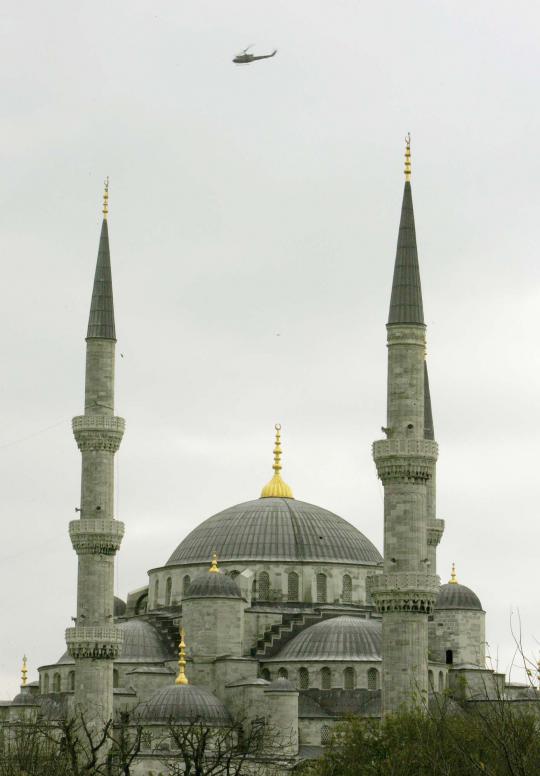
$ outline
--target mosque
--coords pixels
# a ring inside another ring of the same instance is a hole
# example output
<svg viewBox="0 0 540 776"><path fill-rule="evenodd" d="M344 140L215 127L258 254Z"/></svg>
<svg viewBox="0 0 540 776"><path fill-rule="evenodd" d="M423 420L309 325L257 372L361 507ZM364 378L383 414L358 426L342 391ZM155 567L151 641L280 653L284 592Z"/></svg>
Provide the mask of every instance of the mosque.
<svg viewBox="0 0 540 776"><path fill-rule="evenodd" d="M149 570L147 581L122 600L114 597L114 562L125 528L114 516L114 456L122 440L125 421L114 412L115 327L108 232L108 193L105 189L102 225L86 342L85 413L73 419L73 431L82 459L80 515L68 525L78 562L77 616L66 632L67 651L61 657L39 668L39 682L27 683L25 667L20 694L0 706L0 720L13 720L22 709L43 708L62 714L71 708L90 709L104 721L120 710L130 711L145 730L137 773L157 772L156 745L169 721L182 726L195 719L217 729L240 717L246 726L267 725L280 733L279 755L292 763L317 753L328 741L333 726L348 713L374 718L413 704L427 704L444 692L463 704L496 697L529 698L531 690L506 683L505 677L485 666L485 614L477 594L457 580L454 568L448 583L440 584L435 555L445 527L436 512L436 465L437 455L426 362L426 340L412 198L410 140L405 151L405 180L387 328L388 345L387 416L382 438L372 444L376 471L384 487L384 555L364 534L331 510L295 499L292 488L283 480L281 427L276 424L273 475L256 499L229 507L195 526L160 566Z"/></svg>

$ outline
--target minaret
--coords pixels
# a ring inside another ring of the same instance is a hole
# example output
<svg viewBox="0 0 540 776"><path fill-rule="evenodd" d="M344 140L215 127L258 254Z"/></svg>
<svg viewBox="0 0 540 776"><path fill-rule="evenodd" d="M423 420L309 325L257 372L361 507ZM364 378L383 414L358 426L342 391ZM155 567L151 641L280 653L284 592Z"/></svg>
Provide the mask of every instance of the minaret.
<svg viewBox="0 0 540 776"><path fill-rule="evenodd" d="M80 517L69 524L70 539L78 556L77 624L65 632L69 654L75 659L75 708L85 713L96 725L113 717L113 660L118 656L124 634L114 625L114 560L124 532L124 524L114 519L114 456L120 445L124 431L124 420L114 414L115 329L108 231L108 178L105 185L102 225L86 341L85 406L84 415L73 418L73 432L82 457Z"/></svg>
<svg viewBox="0 0 540 776"><path fill-rule="evenodd" d="M384 572L372 578L371 593L382 618L382 714L394 712L401 706L422 706L427 702L428 684L428 616L432 611L439 581L430 567L428 553L428 517L427 492L437 456L437 445L428 430L430 412L426 413L425 394L425 361L426 341L411 189L410 135L406 141L405 162L405 182L387 331L388 367L386 439L374 442L373 453L378 475L384 485Z"/></svg>

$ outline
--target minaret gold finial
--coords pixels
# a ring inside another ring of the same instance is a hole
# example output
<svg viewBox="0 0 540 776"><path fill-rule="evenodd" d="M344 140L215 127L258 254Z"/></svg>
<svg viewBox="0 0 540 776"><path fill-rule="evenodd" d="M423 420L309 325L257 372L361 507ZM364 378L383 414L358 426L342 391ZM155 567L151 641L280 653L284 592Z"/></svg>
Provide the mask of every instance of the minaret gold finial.
<svg viewBox="0 0 540 776"><path fill-rule="evenodd" d="M272 497L279 498L294 498L291 488L281 479L280 470L282 469L281 462L281 443L280 438L281 424L275 423L275 429L276 433L275 440L273 470L274 468L274 475L270 482L265 485L261 493L261 498L268 498Z"/></svg>
<svg viewBox="0 0 540 776"><path fill-rule="evenodd" d="M22 664L21 674L22 682L22 686L25 687L27 683L27 676L28 672L27 667L27 659L26 655L23 655Z"/></svg>
<svg viewBox="0 0 540 776"><path fill-rule="evenodd" d="M452 566L451 577L449 581L449 584L458 584L456 573L455 563L453 561Z"/></svg>
<svg viewBox="0 0 540 776"><path fill-rule="evenodd" d="M178 666L179 664L179 670L178 675L175 681L175 684L180 685L188 685L189 683L185 673L186 660L185 657L185 652L184 629L182 628L180 632L179 655Z"/></svg>
<svg viewBox="0 0 540 776"><path fill-rule="evenodd" d="M105 221L108 217L108 208L109 186L109 177L107 176L104 183L103 206L103 215Z"/></svg>
<svg viewBox="0 0 540 776"><path fill-rule="evenodd" d="M212 555L211 565L209 569L210 574L211 573L221 573L219 572L218 563L218 557L216 552L214 551Z"/></svg>
<svg viewBox="0 0 540 776"><path fill-rule="evenodd" d="M410 182L411 178L411 147L410 149L411 141L411 136L409 132L405 139L406 144L405 153L405 163L404 170L405 178L406 182Z"/></svg>

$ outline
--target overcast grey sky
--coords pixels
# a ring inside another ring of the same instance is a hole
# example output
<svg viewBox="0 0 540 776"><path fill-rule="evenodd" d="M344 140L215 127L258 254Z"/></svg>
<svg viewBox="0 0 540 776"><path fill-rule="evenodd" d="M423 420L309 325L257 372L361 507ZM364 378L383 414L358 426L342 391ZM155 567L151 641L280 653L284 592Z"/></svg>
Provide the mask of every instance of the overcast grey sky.
<svg viewBox="0 0 540 776"><path fill-rule="evenodd" d="M118 516L127 526L118 564L118 594L145 584L147 569L163 564L183 537L202 520L229 505L256 497L270 475L274 421L283 423L284 477L299 498L338 512L382 548L382 494L370 450L385 421L386 379L385 329L403 184L403 137L413 133L413 191L428 337L428 354L436 436L439 443L438 515L447 521L438 567L445 582L455 559L459 580L476 590L487 612L487 638L502 671L512 661L511 611L520 608L526 650L538 656L538 451L540 274L538 252L540 102L538 95L540 9L536 2L455 1L363 2L359 0L240 0L39 2L20 0L2 11L0 49L2 169L0 227L3 268L0 468L2 475L0 698L16 694L22 653L29 656L30 677L64 652L64 632L76 610L76 560L66 528L79 501L80 459L69 423L83 409L84 341L99 234L102 180L110 175L110 232L118 341L117 410L128 425L118 459ZM253 42L258 52L279 48L276 58L242 68L232 64L232 56Z"/></svg>

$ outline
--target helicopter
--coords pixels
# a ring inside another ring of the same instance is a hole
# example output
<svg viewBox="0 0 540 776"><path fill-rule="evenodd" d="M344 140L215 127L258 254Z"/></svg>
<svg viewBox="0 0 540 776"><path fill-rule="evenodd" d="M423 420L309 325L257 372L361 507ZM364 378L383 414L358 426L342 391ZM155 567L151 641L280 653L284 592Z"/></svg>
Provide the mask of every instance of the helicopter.
<svg viewBox="0 0 540 776"><path fill-rule="evenodd" d="M256 55L248 53L249 49L252 48L252 44L246 48L232 60L234 63L241 64L246 64L255 61L274 57L277 52L276 48L271 54L263 55Z"/></svg>

